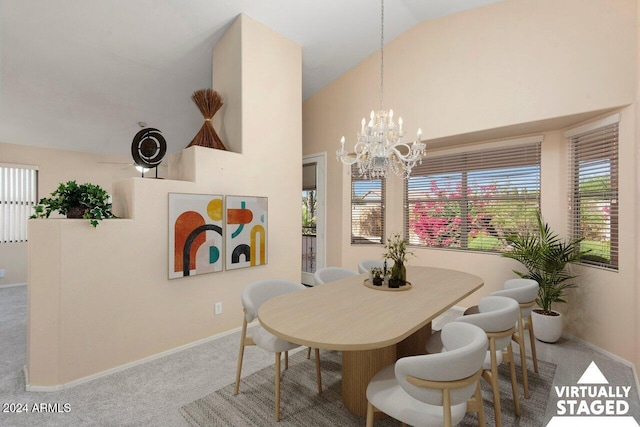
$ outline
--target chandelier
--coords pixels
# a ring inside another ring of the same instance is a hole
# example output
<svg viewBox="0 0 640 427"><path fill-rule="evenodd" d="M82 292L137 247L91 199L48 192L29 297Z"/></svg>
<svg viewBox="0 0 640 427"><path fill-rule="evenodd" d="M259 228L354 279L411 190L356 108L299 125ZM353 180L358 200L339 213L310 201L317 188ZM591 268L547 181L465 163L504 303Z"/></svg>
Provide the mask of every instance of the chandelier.
<svg viewBox="0 0 640 427"><path fill-rule="evenodd" d="M380 110L376 112L371 111L369 123L363 117L353 153L347 153L344 148L345 142L345 137L341 137L341 149L336 151L337 157L346 165L352 166L356 163L360 175L369 179L386 178L392 172L397 175L402 175L405 179L409 178L412 168L417 164L422 162L422 157L425 153L426 146L421 140L422 132L419 128L417 132L417 140L410 142L405 142L402 118L399 116L397 126L394 120L393 110L385 111L384 108L384 0L381 0L381 25L380 102Z"/></svg>

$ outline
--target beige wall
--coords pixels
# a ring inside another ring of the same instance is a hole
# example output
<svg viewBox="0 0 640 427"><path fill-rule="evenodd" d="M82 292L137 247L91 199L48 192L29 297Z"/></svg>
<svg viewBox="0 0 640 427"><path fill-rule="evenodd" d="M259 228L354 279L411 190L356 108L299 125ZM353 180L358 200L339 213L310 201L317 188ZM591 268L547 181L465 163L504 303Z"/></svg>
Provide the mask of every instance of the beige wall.
<svg viewBox="0 0 640 427"><path fill-rule="evenodd" d="M100 185L112 195L112 183L128 177L139 176L132 164L132 159L128 156L109 156L12 144L0 143L0 163L11 163L27 165L33 165L38 167L38 198L47 197L60 183L75 180L79 183L91 182ZM0 286L18 283L25 283L27 279L27 243L12 243L10 244L0 244L0 268L6 269L6 277L0 280ZM161 167L160 176L166 173L166 167ZM127 153L128 147L126 142L123 147L123 152Z"/></svg>
<svg viewBox="0 0 640 427"><path fill-rule="evenodd" d="M4 243L0 245L0 268L5 270L5 277L0 279L0 288L7 285L20 284L26 283L27 279L27 243Z"/></svg>
<svg viewBox="0 0 640 427"><path fill-rule="evenodd" d="M226 62L223 57L214 62L215 88L232 99L241 100L241 113L234 123L242 129L230 133L242 136L242 154L193 146L171 156L171 178L192 176L193 182L133 178L114 185L114 204L126 219L104 221L95 231L78 220L31 220L29 299L28 373L30 386L50 387L63 384L237 327L242 323L241 291L249 282L270 277L300 280L300 260L301 106L301 47L245 16L241 16L216 48L233 55ZM269 197L268 265L178 279L168 280L168 196L169 192L264 196ZM242 75L242 85L223 79L224 75ZM223 302L223 314L214 316L215 302ZM239 63L242 69L225 70Z"/></svg>
<svg viewBox="0 0 640 427"><path fill-rule="evenodd" d="M635 327L637 332L635 342L636 346L634 362L637 370L640 365L640 314L637 308L640 304L640 259L640 239L635 238L636 248L636 279L634 283L635 293L634 301L636 302L635 315ZM636 195L636 200L640 200L640 107L640 76L638 76L638 83L636 87L635 116L635 142L636 150L635 157L636 165L635 169L636 175L635 183ZM638 229L638 224L640 224L640 210L636 209L635 212L636 236L640 233ZM640 46L640 24L637 25L637 46ZM640 23L640 3L636 11L636 22ZM640 69L640 55L637 55L636 62L638 71Z"/></svg>
<svg viewBox="0 0 640 427"><path fill-rule="evenodd" d="M429 151L436 149L428 140L476 142L495 137L542 134L542 208L545 219L560 233L566 233L567 192L565 128L607 111L621 111L620 136L621 157L620 226L625 235L620 241L620 271L613 272L592 268L577 268L580 274L580 287L572 296L566 313L569 320L567 330L581 338L630 361L638 362L639 323L636 313L638 307L636 207L638 197L633 183L636 176L637 118L636 106L624 107L637 101L637 45L637 1L523 0L498 3L419 24L385 46L385 106L403 117L406 131L422 126ZM379 54L374 54L303 103L303 150L304 154L326 151L331 158L344 134L352 147L361 117L379 105ZM339 161L327 161L327 224L335 224L327 229L327 264L355 268L359 259L381 256L382 246L353 247L349 242L350 181ZM466 306L498 288L519 264L495 255L443 250L415 249L414 264L462 269L485 278L485 288L461 303ZM402 181L395 178L388 182L386 213L387 234L403 229Z"/></svg>

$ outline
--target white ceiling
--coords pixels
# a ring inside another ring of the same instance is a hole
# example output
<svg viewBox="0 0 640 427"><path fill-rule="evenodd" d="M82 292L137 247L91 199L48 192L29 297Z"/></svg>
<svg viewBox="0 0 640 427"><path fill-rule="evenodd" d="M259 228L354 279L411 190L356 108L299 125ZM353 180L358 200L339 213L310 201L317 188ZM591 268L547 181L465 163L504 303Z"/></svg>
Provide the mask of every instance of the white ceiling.
<svg viewBox="0 0 640 427"><path fill-rule="evenodd" d="M238 13L244 13L302 45L303 98L307 98L378 49L380 38L380 2L372 0L1 0L0 7L0 142L59 148L96 153L129 155L131 142L142 121L163 131L170 153L186 147L202 124L202 117L189 97L195 90L212 86L212 49ZM419 22L500 0L386 0L385 5L385 43Z"/></svg>

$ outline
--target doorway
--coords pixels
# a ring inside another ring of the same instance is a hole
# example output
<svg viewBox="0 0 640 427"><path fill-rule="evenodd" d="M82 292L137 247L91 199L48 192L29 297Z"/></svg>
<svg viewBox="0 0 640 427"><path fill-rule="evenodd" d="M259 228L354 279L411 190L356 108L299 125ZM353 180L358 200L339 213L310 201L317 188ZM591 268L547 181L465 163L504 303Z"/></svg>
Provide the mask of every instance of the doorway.
<svg viewBox="0 0 640 427"><path fill-rule="evenodd" d="M325 176L326 164L326 153L308 155L303 157L302 172L303 177L302 194L302 228L301 232L302 244L302 265L301 280L303 284L314 285L314 274L317 269L325 267L325 202L326 194L325 190L326 182Z"/></svg>

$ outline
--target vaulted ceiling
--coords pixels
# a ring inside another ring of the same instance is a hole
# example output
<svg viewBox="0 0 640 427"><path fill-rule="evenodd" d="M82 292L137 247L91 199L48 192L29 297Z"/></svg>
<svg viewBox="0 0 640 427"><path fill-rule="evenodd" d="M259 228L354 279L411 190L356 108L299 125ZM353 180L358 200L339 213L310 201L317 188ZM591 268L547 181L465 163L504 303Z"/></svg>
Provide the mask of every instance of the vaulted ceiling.
<svg viewBox="0 0 640 427"><path fill-rule="evenodd" d="M58 148L96 153L129 155L132 138L140 128L138 122L161 129L167 141L169 153L186 147L201 125L202 117L190 98L194 90L212 87L212 48L239 13L244 13L298 43L302 46L303 98L307 98L378 49L380 40L380 2L373 0L3 0L0 5L0 142ZM386 0L385 5L385 41L389 41L419 22L495 2L500 0Z"/></svg>

